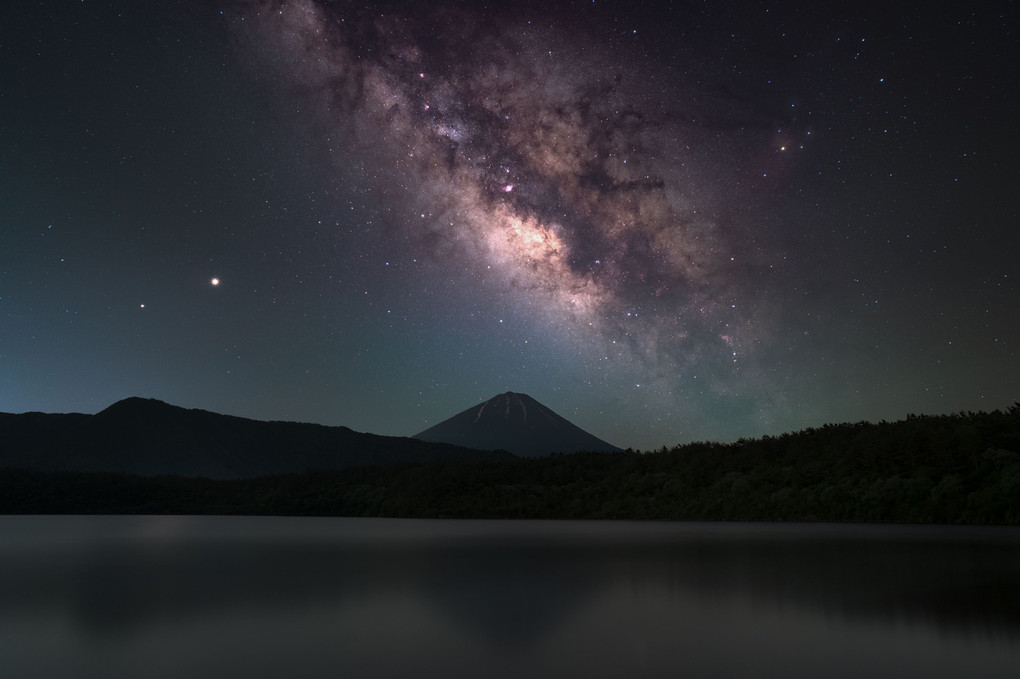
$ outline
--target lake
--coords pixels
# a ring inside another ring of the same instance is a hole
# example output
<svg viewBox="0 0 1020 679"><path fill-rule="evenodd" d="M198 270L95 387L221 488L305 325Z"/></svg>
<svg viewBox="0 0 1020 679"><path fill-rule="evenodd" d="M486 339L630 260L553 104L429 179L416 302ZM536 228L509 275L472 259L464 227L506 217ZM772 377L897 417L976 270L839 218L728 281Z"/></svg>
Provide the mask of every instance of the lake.
<svg viewBox="0 0 1020 679"><path fill-rule="evenodd" d="M475 677L1020 677L1020 528L861 525L524 521L447 521L322 518L139 516L1 516L0 521L0 677L28 677Z"/></svg>

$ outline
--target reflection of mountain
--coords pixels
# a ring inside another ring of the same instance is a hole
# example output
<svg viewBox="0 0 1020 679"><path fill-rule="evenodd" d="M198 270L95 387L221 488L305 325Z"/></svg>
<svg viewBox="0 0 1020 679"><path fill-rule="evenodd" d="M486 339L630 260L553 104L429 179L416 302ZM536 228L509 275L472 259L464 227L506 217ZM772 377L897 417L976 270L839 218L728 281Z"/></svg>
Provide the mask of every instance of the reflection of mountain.
<svg viewBox="0 0 1020 679"><path fill-rule="evenodd" d="M534 457L553 453L594 452L621 452L618 448L586 432L527 395L509 392L492 397L414 436L420 440L446 443L484 450L506 450L516 455Z"/></svg>
<svg viewBox="0 0 1020 679"><path fill-rule="evenodd" d="M276 616L302 609L374 606L397 600L420 616L408 625L449 622L458 634L483 639L492 646L523 649L570 623L579 612L599 616L628 634L635 610L607 610L601 593L617 589L667 604L676 617L731 601L750 612L789 610L862 624L900 623L958 633L998 635L1020 643L1020 542L1017 531L969 529L950 531L923 527L529 522L423 522L375 520L196 517L9 517L1 522L0 622L62 610L89 632L116 635L169 621L184 625L241 611L250 616ZM64 538L46 540L52 526L64 526ZM28 527L21 542L11 537L11 526ZM121 527L102 534L102 526Z"/></svg>
<svg viewBox="0 0 1020 679"><path fill-rule="evenodd" d="M537 643L609 583L600 560L552 546L523 548L518 544L495 545L453 548L435 553L425 564L420 582L422 593L430 606L463 631L474 635L495 646L516 647Z"/></svg>
<svg viewBox="0 0 1020 679"><path fill-rule="evenodd" d="M88 526L107 520L126 527L115 540L106 534L83 540L58 540L35 552L30 548L0 562L0 599L5 603L0 618L65 608L70 617L91 634L120 635L169 620L184 625L242 610L280 615L293 609L353 605L401 596L439 614L462 634L474 635L495 646L530 644L592 595L599 560L587 560L587 569L567 552L535 548L526 542L469 538L433 541L429 524L407 522L422 528L416 535L391 531L401 521L328 519L335 525L358 523L372 532L365 540L340 530L316 537L302 537L294 524L317 519L222 517L21 517L35 522L42 535L49 523L76 523L78 536L89 535ZM197 527L210 524L222 527L214 536L191 533ZM247 529L260 524L269 527L264 537ZM153 535L172 525L165 536Z"/></svg>
<svg viewBox="0 0 1020 679"><path fill-rule="evenodd" d="M16 467L54 471L104 471L149 476L163 475L202 476L213 478L242 478L395 462L494 459L494 454L400 437L389 437L355 432L347 428L288 422L265 422L169 405L154 399L128 398L95 415L26 413L17 415L0 413L0 467Z"/></svg>

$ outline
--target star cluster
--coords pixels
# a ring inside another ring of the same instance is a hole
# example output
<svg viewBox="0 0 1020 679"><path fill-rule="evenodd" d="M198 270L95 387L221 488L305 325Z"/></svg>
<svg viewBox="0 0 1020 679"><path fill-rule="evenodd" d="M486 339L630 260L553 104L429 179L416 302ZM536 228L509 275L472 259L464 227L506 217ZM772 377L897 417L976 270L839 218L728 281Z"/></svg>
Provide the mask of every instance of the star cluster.
<svg viewBox="0 0 1020 679"><path fill-rule="evenodd" d="M350 145L339 164L356 163L378 182L399 185L403 214L392 219L409 244L444 267L453 262L464 284L482 284L581 349L581 354L636 365L670 390L706 364L751 352L765 326L753 316L763 311L765 290L749 291L747 279L764 267L759 246L733 247L733 241L752 240L753 220L742 220L724 207L712 187L714 169L692 146L719 145L712 163L754 163L718 130L731 127L757 144L751 155L768 147L773 132L750 103L718 112L715 99L702 106L683 80L649 91L655 65L616 47L527 19L488 20L465 10L428 18L384 13L350 19L310 1L252 8L236 22L256 26L249 40L268 61L275 60L282 79L299 84L307 105L316 107L323 128ZM752 189L743 199L761 203ZM452 21L456 30L435 25Z"/></svg>

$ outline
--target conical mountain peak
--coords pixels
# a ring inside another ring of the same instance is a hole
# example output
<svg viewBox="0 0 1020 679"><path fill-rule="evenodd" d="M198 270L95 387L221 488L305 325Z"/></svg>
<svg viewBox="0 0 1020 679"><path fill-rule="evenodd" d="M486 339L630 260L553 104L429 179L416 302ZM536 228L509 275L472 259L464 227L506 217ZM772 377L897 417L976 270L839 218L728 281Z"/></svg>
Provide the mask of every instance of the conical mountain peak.
<svg viewBox="0 0 1020 679"><path fill-rule="evenodd" d="M534 457L560 452L566 453L583 451L602 452L618 452L620 449L586 432L526 394L508 391L492 397L414 436L420 440L447 443L485 450L506 450L519 456Z"/></svg>

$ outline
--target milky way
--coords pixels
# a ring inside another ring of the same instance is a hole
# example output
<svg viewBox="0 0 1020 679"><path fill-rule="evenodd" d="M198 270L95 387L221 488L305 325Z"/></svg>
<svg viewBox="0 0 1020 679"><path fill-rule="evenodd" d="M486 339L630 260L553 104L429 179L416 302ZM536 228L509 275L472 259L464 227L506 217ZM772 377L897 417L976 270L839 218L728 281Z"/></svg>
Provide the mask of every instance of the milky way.
<svg viewBox="0 0 1020 679"><path fill-rule="evenodd" d="M405 237L465 277L504 285L529 313L608 360L636 361L671 385L704 365L747 361L767 330L758 318L765 302L748 297L745 280L762 262L757 248L733 244L747 238L746 225L733 222L710 180L730 163L745 163L724 131L736 128L768 148L775 123L733 98L709 95L683 82L656 83L654 69L613 53L615 48L566 25L549 28L522 16L486 19L466 9L442 8L410 14L337 10L306 0L248 6L235 21L251 50L278 69L291 94L316 107L333 144L342 145L379 184L400 186Z"/></svg>
<svg viewBox="0 0 1020 679"><path fill-rule="evenodd" d="M502 391L524 392L612 444L645 449L700 438L727 440L842 421L1006 407L1020 398L1017 244L1016 3L947 4L866 2L842 6L788 2L468 1L236 0L157 3L39 0L0 8L0 411L97 411L124 397L140 396L247 417L310 421L407 436Z"/></svg>

